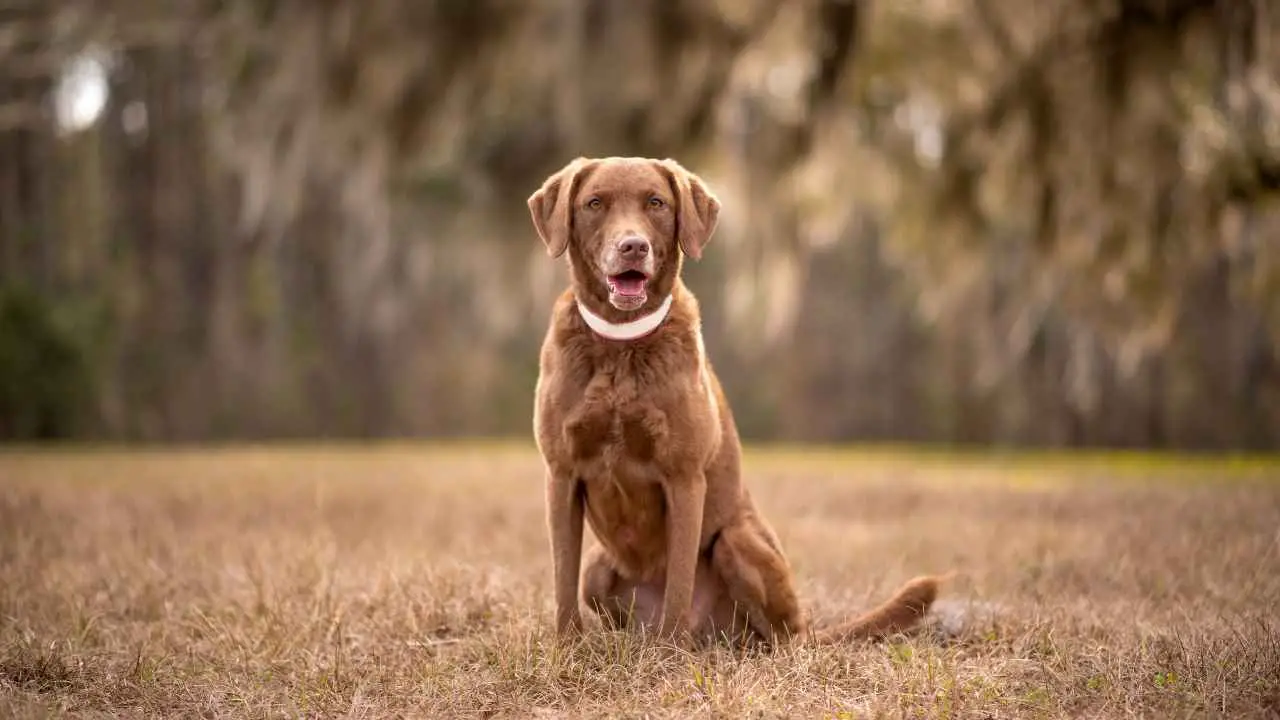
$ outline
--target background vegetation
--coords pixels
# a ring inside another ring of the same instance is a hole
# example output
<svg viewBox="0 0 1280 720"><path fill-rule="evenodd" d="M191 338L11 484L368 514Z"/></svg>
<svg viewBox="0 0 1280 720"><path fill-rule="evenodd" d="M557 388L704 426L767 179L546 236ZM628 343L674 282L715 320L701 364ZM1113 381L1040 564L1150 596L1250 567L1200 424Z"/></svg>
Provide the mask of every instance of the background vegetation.
<svg viewBox="0 0 1280 720"><path fill-rule="evenodd" d="M173 0L0 1L0 437L157 440L527 434L538 343L564 271L545 257L529 225L524 199L545 175L579 153L675 156L706 177L725 203L721 230L688 279L705 306L707 341L748 437L793 440L894 439L1064 446L1275 448L1280 437L1280 11L1270 0L544 0Z"/></svg>

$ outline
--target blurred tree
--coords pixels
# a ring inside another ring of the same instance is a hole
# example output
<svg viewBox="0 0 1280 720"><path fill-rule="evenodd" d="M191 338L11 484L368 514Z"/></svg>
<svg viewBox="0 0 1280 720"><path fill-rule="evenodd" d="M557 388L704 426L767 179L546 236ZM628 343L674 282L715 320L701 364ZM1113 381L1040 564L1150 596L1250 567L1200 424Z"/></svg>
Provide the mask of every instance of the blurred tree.
<svg viewBox="0 0 1280 720"><path fill-rule="evenodd" d="M714 252L687 270L706 311L706 337L749 436L806 439L892 438L1003 443L1274 448L1280 441L1280 316L1276 197L1280 175L1280 11L1264 0L900 0L718 0L556 1L72 0L0 2L0 288L34 288L43 315L81 317L65 350L93 369L92 401L66 404L77 434L133 438L525 433L545 312L565 274L533 241L523 200L545 175L579 153L676 156L708 178L726 204ZM0 368L11 403L43 408L50 384L26 361ZM27 345L11 322L0 347ZM96 111L91 89L105 77Z"/></svg>

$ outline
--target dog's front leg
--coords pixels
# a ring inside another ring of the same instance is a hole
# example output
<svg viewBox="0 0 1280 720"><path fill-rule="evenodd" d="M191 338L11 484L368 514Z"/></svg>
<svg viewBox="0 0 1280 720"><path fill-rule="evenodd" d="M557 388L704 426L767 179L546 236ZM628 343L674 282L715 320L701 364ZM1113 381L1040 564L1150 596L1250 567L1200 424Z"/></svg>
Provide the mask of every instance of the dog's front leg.
<svg viewBox="0 0 1280 720"><path fill-rule="evenodd" d="M556 612L556 632L562 638L581 631L582 621L578 603L578 589L583 536L584 514L583 499L579 481L567 472L548 469L546 485L547 517L552 555Z"/></svg>
<svg viewBox="0 0 1280 720"><path fill-rule="evenodd" d="M673 636L692 627L690 615L700 544L707 481L702 471L686 475L669 478L664 487L668 507L667 526L668 537L666 574L661 631L662 635Z"/></svg>

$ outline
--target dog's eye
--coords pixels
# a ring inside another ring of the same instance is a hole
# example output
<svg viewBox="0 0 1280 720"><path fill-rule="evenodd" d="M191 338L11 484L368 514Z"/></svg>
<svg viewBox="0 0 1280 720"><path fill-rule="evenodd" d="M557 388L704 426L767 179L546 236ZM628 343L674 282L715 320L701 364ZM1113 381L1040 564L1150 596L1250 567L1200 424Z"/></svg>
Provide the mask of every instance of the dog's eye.
<svg viewBox="0 0 1280 720"><path fill-rule="evenodd" d="M602 201L597 197L592 197L586 202L585 206L589 209L596 210L600 209L602 205Z"/></svg>
<svg viewBox="0 0 1280 720"><path fill-rule="evenodd" d="M656 196L652 196L648 202L648 206L652 209L658 209L662 208L666 206L666 202L661 198Z"/></svg>

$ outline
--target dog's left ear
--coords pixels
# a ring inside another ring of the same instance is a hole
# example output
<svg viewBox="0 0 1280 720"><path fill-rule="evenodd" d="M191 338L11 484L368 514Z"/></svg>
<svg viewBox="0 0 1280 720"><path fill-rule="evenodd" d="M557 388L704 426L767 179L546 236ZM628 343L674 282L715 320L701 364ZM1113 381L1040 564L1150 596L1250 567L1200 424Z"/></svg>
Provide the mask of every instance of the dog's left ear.
<svg viewBox="0 0 1280 720"><path fill-rule="evenodd" d="M658 162L661 169L668 175L673 189L678 199L677 218L677 235L680 246L686 255L696 260L701 257L702 251L711 238L717 226L720 203L698 176L687 170L673 159L665 159Z"/></svg>
<svg viewBox="0 0 1280 720"><path fill-rule="evenodd" d="M554 258L563 254L567 247L572 233L573 205L578 183L583 170L591 163L587 158L579 157L546 179L541 187L528 198L527 203L535 228L547 247L548 254Z"/></svg>

